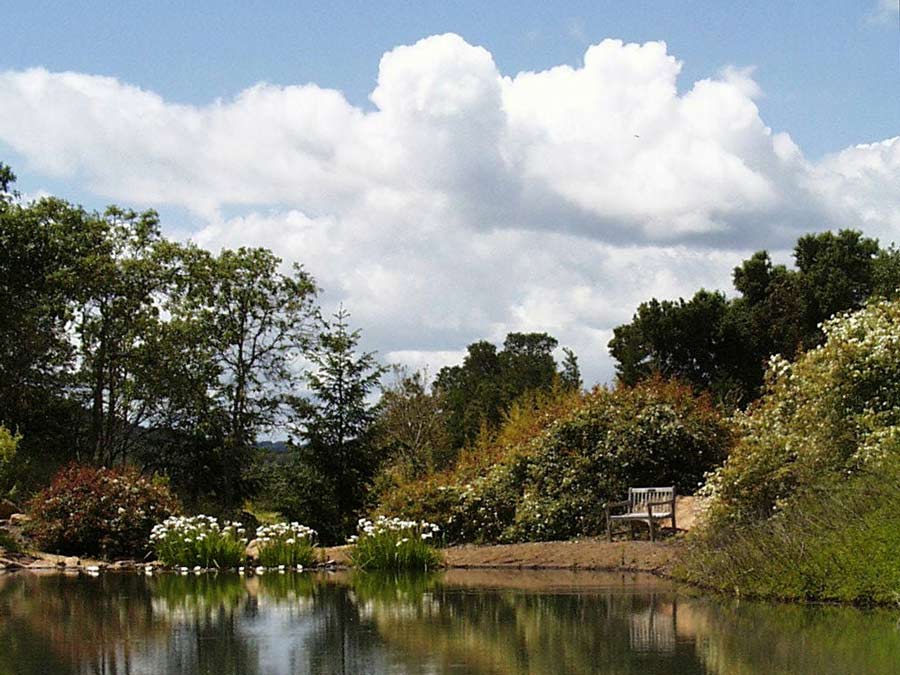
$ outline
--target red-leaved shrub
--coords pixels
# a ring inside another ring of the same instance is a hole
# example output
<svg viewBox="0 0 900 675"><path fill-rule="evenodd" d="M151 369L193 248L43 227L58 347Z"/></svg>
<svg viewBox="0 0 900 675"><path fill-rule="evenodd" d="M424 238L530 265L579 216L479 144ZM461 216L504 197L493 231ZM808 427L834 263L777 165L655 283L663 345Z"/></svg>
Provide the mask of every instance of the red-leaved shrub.
<svg viewBox="0 0 900 675"><path fill-rule="evenodd" d="M72 555L93 555L108 558L127 556L143 556L148 549L148 537L153 526L179 510L178 502L171 494L164 480L157 478L145 478L133 469L109 469L70 465L59 472L48 487L34 496L30 503L31 521L29 525L29 533L37 546L43 550Z"/></svg>

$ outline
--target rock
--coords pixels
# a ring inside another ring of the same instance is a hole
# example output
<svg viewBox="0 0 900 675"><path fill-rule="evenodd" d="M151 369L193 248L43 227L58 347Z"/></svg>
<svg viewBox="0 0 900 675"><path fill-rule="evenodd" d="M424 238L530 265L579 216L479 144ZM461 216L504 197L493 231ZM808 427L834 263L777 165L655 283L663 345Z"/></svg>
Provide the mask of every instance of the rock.
<svg viewBox="0 0 900 675"><path fill-rule="evenodd" d="M27 565L27 569L33 569L37 570L46 569L52 569L56 567L56 565L54 562L46 560L37 560Z"/></svg>
<svg viewBox="0 0 900 675"><path fill-rule="evenodd" d="M61 561L65 567L69 568L78 567L80 566L81 562L80 558L74 556L66 557Z"/></svg>
<svg viewBox="0 0 900 675"><path fill-rule="evenodd" d="M109 569L114 570L125 570L134 569L136 565L135 561L131 560L121 560L113 562L110 566L109 564Z"/></svg>
<svg viewBox="0 0 900 675"><path fill-rule="evenodd" d="M18 507L11 500L7 499L2 499L0 502L0 520L5 520L10 518L11 516L19 511Z"/></svg>
<svg viewBox="0 0 900 675"><path fill-rule="evenodd" d="M31 520L29 516L25 514L21 513L12 513L8 519L9 525L18 526L23 525Z"/></svg>

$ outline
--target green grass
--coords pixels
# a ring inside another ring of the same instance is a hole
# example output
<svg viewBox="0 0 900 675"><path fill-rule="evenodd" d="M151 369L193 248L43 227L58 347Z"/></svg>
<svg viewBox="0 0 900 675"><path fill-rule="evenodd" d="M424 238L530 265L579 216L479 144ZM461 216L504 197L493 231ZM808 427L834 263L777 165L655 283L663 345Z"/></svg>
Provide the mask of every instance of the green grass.
<svg viewBox="0 0 900 675"><path fill-rule="evenodd" d="M687 550L678 574L686 580L708 587L745 596L794 600L836 601L864 604L895 604L900 596L900 481L897 471L887 470L860 476L798 496L779 513L764 521L700 534L694 538Z"/></svg>

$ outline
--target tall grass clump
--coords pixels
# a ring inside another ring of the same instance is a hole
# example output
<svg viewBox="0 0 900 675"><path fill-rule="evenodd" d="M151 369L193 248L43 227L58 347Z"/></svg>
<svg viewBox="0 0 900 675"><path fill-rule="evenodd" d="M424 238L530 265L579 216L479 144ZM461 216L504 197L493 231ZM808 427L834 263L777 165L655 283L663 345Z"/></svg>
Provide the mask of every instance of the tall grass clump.
<svg viewBox="0 0 900 675"><path fill-rule="evenodd" d="M226 521L220 526L218 521L214 516L198 515L192 517L174 516L153 527L150 537L151 546L159 561L168 566L198 566L206 568L226 568L239 566L244 559L247 541L242 523Z"/></svg>
<svg viewBox="0 0 900 675"><path fill-rule="evenodd" d="M349 556L352 565L361 570L381 569L386 570L424 570L433 569L441 564L441 556L432 544L434 535L440 531L439 526L425 521L410 521L380 516L374 520L360 519L358 525L358 534L350 538L350 543L355 544Z"/></svg>
<svg viewBox="0 0 900 675"><path fill-rule="evenodd" d="M766 520L706 530L687 547L680 572L687 580L722 591L753 597L765 597L789 600L817 600L873 604L895 603L900 587L900 567L897 563L897 553L900 549L900 468L895 464L875 472L866 471L847 480L834 480L805 491Z"/></svg>
<svg viewBox="0 0 900 675"><path fill-rule="evenodd" d="M317 562L316 537L316 531L296 522L280 522L269 525L264 525L257 528L255 543L257 547L258 564L266 567L291 566L309 567Z"/></svg>

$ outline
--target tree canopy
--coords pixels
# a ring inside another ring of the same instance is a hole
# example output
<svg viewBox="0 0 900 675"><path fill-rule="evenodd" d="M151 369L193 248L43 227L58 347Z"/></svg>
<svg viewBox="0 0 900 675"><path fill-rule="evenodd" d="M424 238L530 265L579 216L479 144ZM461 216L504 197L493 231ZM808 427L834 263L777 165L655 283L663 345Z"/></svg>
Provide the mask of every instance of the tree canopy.
<svg viewBox="0 0 900 675"><path fill-rule="evenodd" d="M617 364L617 374L622 383L633 384L655 373L684 379L699 389L711 390L720 401L742 407L759 396L765 364L770 355L780 354L789 359L822 342L821 323L838 312L857 309L871 296L894 297L900 284L900 256L895 249L880 249L877 241L849 229L836 233L828 232L801 236L794 249L795 270L773 263L767 251L756 252L733 271L733 282L738 295L729 299L722 293L701 289L689 300L650 300L640 305L631 322L616 328L608 347Z"/></svg>

